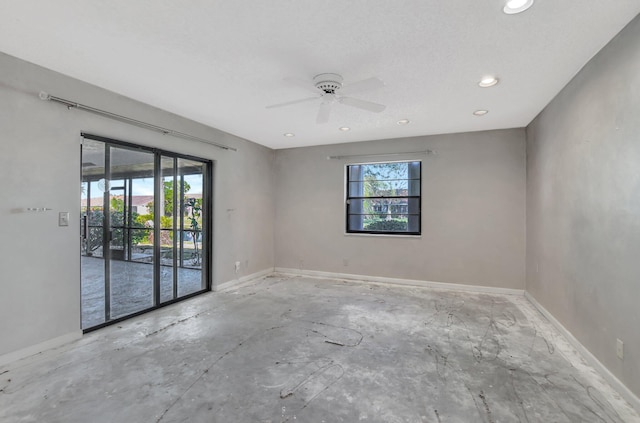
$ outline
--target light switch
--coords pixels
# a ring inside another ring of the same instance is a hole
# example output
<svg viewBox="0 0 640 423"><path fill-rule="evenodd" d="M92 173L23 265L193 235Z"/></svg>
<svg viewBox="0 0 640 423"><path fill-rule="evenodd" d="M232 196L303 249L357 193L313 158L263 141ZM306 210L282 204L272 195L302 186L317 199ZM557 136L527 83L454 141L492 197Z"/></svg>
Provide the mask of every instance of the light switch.
<svg viewBox="0 0 640 423"><path fill-rule="evenodd" d="M69 226L69 212L59 212L59 220L58 225L61 226Z"/></svg>

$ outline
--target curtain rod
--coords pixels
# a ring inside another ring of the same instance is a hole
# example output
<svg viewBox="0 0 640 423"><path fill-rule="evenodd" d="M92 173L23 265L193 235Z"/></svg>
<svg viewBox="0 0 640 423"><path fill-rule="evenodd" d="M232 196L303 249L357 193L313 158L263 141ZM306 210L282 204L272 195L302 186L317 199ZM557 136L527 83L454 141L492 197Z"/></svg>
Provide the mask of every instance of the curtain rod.
<svg viewBox="0 0 640 423"><path fill-rule="evenodd" d="M413 154L424 154L429 155L437 153L433 150L426 150L422 151L405 152L391 153L367 154L350 155L332 156L327 156L327 160L345 159L349 158L370 157L391 156L395 156Z"/></svg>
<svg viewBox="0 0 640 423"><path fill-rule="evenodd" d="M39 93L40 100L53 101L64 105L70 108L74 108L92 113L136 126L162 133L163 134L208 144L226 150L237 151L237 149L226 145L216 143L212 141L162 127L110 112L85 105L51 95L43 91Z"/></svg>

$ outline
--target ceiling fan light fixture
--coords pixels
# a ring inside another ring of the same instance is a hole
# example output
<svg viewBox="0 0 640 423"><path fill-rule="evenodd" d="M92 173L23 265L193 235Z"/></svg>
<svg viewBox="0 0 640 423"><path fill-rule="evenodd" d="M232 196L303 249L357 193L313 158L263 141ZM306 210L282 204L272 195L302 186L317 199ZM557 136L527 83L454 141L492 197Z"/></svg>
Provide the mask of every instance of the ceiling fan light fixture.
<svg viewBox="0 0 640 423"><path fill-rule="evenodd" d="M505 4L503 11L506 14L516 14L524 12L532 6L535 0L508 0Z"/></svg>
<svg viewBox="0 0 640 423"><path fill-rule="evenodd" d="M398 120L397 123L399 125L406 125L410 123L410 120L408 119L400 119L402 120Z"/></svg>
<svg viewBox="0 0 640 423"><path fill-rule="evenodd" d="M493 76L486 76L482 78L478 84L480 87L485 88L491 87L497 85L499 81L499 79Z"/></svg>

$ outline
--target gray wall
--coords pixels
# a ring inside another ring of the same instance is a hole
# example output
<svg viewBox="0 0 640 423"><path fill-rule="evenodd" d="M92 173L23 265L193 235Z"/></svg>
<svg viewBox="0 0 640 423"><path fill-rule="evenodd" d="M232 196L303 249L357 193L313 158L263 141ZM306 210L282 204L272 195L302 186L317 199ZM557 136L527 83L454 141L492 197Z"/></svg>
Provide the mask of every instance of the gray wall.
<svg viewBox="0 0 640 423"><path fill-rule="evenodd" d="M525 132L521 129L450 135L432 136L281 150L276 151L276 267L497 287L524 289L525 267ZM385 160L385 157L327 160L327 156L421 151L426 149L436 150L436 155L387 156L388 160L423 158L422 219L422 236L418 238L353 235L345 235L344 197L345 193L344 170L346 163Z"/></svg>
<svg viewBox="0 0 640 423"><path fill-rule="evenodd" d="M527 159L527 291L559 320L575 337L636 394L640 395L640 182L640 18L636 18L576 76L528 128ZM616 358L616 337L625 342L625 357L623 362Z"/></svg>
<svg viewBox="0 0 640 423"><path fill-rule="evenodd" d="M80 330L80 270L79 253L80 159L81 131L215 160L214 282L219 283L273 267L273 228L274 212L273 191L273 150L249 142L5 55L0 53L0 314L0 355L27 347ZM82 103L233 146L238 152L224 151L205 144L174 138L40 100L37 95L41 90ZM71 211L71 226L57 227L58 211ZM42 213L18 213L14 210L26 207L51 207L53 211ZM243 263L238 276L234 271L234 261Z"/></svg>

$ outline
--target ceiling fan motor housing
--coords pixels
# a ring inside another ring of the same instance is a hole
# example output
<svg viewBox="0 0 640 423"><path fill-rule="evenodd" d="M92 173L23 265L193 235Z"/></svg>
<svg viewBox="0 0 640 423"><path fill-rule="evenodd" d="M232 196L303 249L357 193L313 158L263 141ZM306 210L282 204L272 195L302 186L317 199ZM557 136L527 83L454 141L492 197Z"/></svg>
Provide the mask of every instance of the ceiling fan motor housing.
<svg viewBox="0 0 640 423"><path fill-rule="evenodd" d="M334 94L336 90L341 89L343 79L340 75L332 73L325 73L314 76L314 83L315 87L327 94Z"/></svg>

